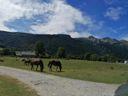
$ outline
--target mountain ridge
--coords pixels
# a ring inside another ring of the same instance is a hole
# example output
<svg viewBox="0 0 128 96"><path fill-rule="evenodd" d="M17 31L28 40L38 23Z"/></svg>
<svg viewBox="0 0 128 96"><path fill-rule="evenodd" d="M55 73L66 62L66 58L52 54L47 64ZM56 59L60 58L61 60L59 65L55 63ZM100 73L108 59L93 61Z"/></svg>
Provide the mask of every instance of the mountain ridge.
<svg viewBox="0 0 128 96"><path fill-rule="evenodd" d="M56 34L52 35L46 34L32 34L28 33L14 32L0 31L0 45L9 48L15 48L18 50L34 50L34 49L36 42L41 41L43 42L47 52L49 53L47 54L53 55L53 54L55 55L59 47L63 47L65 48L68 55L82 56L86 54L87 53L99 54L100 55L111 54L116 56L120 58L127 59L128 57L127 53L128 51L128 41L124 40L118 40L107 37L103 38L96 38L93 36L91 36L83 38L72 38L71 36L63 34Z"/></svg>

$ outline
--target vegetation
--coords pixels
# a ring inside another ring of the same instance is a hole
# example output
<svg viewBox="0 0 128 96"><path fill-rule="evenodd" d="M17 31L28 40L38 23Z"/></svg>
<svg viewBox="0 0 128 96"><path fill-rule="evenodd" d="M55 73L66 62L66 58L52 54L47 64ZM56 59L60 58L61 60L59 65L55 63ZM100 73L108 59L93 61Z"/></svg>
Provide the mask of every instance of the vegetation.
<svg viewBox="0 0 128 96"><path fill-rule="evenodd" d="M42 57L45 55L45 51L43 42L37 42L35 48L36 55Z"/></svg>
<svg viewBox="0 0 128 96"><path fill-rule="evenodd" d="M114 83L119 84L127 81L128 79L128 65L120 64L110 63L94 61L77 60L63 60L65 59L60 60L63 66L62 72L49 72L47 66L48 62L52 59L43 59L45 66L45 70L44 68L45 73L47 73L56 75L66 77L77 79L84 80L92 81L97 82L110 83ZM24 65L24 63L19 60L21 59L16 60L16 58L14 57L3 57L4 61L5 61L4 63L0 63L0 65L5 66L13 67L18 68L29 70L30 70L30 67Z"/></svg>
<svg viewBox="0 0 128 96"><path fill-rule="evenodd" d="M11 49L7 48L0 48L0 55L5 56L10 56L8 55L15 56L15 51Z"/></svg>
<svg viewBox="0 0 128 96"><path fill-rule="evenodd" d="M92 36L91 36L87 38L72 38L68 35L36 35L32 34L20 33L4 32L0 31L0 47L5 48L12 48L20 51L31 50L35 50L35 46L39 44L37 44L38 41L42 41L43 42L43 46L41 47L44 47L46 52L48 56L55 57L59 47L63 47L66 51L66 56L69 58L80 59L84 59L88 60L88 59L97 61L97 59L100 61L108 61L113 60L114 57L114 61L121 60L127 60L128 58L128 53L127 55L128 49L128 41L111 39L112 38L106 38L98 39ZM91 57L84 58L86 57L85 54L90 54ZM97 57L98 55L98 58L94 58ZM43 48L40 49L43 50ZM37 53L38 55L38 52Z"/></svg>
<svg viewBox="0 0 128 96"><path fill-rule="evenodd" d="M10 54L10 50L6 48L3 48L2 53L4 55L9 55Z"/></svg>
<svg viewBox="0 0 128 96"><path fill-rule="evenodd" d="M57 53L57 57L60 58L66 58L66 52L64 48L63 47L59 47Z"/></svg>
<svg viewBox="0 0 128 96"><path fill-rule="evenodd" d="M9 55L16 55L13 53L17 50L20 51L31 50L31 51L35 50L37 56L50 58L51 57L56 57L60 58L62 63L64 67L64 72L57 73L55 72L49 72L47 68L48 67L45 67L45 71L46 73L50 73L56 75L85 80L100 82L111 83L120 83L124 82L128 80L128 66L126 65L115 64L113 63L118 61L123 61L128 59L128 53L127 55L128 49L128 41L121 40L121 41L109 38L106 38L98 39L92 36L91 36L87 38L72 38L68 35L61 35L63 34L57 35L38 35L22 33L14 33L4 32L0 31L0 55L6 56ZM21 60L16 61L16 58L10 57L4 57L5 62L0 64L1 65L25 69L31 69L27 66L24 66L23 62L19 61ZM47 64L50 59L43 59L44 63ZM82 59L80 60L74 60L75 59ZM72 59L74 59L73 60L69 60ZM98 62L101 61L103 62ZM112 63L109 62L114 62Z"/></svg>
<svg viewBox="0 0 128 96"><path fill-rule="evenodd" d="M35 91L30 88L29 88L15 79L14 79L10 77L4 76L0 76L0 96L20 96L18 95L23 96L38 96Z"/></svg>

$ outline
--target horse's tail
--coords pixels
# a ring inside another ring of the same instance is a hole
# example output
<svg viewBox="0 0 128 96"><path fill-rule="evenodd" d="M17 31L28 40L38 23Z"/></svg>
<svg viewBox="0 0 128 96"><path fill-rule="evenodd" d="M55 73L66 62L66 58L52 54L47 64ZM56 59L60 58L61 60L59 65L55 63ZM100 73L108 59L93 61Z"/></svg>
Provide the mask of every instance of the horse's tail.
<svg viewBox="0 0 128 96"><path fill-rule="evenodd" d="M59 65L60 68L60 72L62 69L62 65L60 61L59 62L60 66Z"/></svg>
<svg viewBox="0 0 128 96"><path fill-rule="evenodd" d="M62 69L62 65L60 65L60 72Z"/></svg>
<svg viewBox="0 0 128 96"><path fill-rule="evenodd" d="M44 66L43 62L44 61L40 60L40 71L43 72Z"/></svg>
<svg viewBox="0 0 128 96"><path fill-rule="evenodd" d="M44 65L44 64L42 60L40 60L40 63L43 67Z"/></svg>

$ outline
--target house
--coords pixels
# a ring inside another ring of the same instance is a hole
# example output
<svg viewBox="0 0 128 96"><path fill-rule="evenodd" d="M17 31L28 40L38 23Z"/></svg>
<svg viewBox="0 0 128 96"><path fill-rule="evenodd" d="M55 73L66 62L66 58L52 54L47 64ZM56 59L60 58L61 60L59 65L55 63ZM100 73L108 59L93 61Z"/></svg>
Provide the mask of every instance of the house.
<svg viewBox="0 0 128 96"><path fill-rule="evenodd" d="M128 61L126 60L125 59L124 64L128 64Z"/></svg>
<svg viewBox="0 0 128 96"><path fill-rule="evenodd" d="M15 52L16 56L23 57L35 57L36 55L35 51L17 51Z"/></svg>

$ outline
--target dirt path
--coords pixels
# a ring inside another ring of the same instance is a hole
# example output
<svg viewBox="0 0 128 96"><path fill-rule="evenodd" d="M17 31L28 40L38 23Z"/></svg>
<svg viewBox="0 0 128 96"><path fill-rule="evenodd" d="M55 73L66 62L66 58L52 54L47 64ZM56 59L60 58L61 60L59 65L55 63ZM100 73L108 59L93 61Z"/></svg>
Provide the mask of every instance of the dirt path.
<svg viewBox="0 0 128 96"><path fill-rule="evenodd" d="M19 69L10 68L1 66L0 69L0 75L8 75L12 77L16 78L21 81L28 85L37 91L40 96L114 96L114 93L115 91L118 87L118 85L112 85L100 83L97 83L85 81L71 79L59 77L57 76L48 75L46 74L33 72Z"/></svg>

